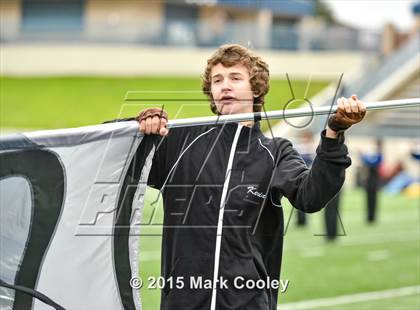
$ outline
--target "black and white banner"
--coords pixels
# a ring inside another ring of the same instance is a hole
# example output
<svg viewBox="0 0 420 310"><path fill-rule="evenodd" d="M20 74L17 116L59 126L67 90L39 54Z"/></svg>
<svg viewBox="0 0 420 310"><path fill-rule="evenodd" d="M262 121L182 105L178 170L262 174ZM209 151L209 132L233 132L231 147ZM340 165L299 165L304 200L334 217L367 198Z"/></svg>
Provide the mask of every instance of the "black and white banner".
<svg viewBox="0 0 420 310"><path fill-rule="evenodd" d="M138 239L140 226L136 224L141 216L147 179L154 150L151 139L139 135L137 122L122 122L71 129L42 131L8 136L0 138L0 290L0 309L44 309L48 308L85 309L141 309L139 291L130 287L130 279L138 276Z"/></svg>

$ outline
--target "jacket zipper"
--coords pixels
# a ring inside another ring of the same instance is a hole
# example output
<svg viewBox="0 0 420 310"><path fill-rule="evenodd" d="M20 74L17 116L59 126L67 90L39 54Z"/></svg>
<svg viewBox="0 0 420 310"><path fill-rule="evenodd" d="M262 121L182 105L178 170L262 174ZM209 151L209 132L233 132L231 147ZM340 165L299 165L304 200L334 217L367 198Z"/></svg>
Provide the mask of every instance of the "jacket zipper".
<svg viewBox="0 0 420 310"><path fill-rule="evenodd" d="M216 286L219 272L219 266L220 254L222 235L223 223L223 219L227 193L228 188L231 174L232 166L237 144L241 130L243 126L239 123L233 140L228 161L222 193L220 204L218 219L217 228L216 241L214 267L212 294L211 301L211 305L210 309L215 310L216 306L216 298L217 290Z"/></svg>

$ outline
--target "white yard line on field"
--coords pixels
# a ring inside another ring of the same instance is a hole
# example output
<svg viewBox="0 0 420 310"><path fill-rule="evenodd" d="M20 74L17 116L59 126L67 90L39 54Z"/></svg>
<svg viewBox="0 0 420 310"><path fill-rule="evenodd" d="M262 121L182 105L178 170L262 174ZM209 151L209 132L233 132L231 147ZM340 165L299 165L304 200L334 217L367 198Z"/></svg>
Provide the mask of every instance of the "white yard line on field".
<svg viewBox="0 0 420 310"><path fill-rule="evenodd" d="M371 235L367 236L359 236L355 237L349 236L338 236L338 240L334 245L341 247L354 246L376 244L380 244L396 242L407 242L416 241L420 239L420 235L417 231L413 231L397 232ZM311 242L305 241L297 243L287 243L287 234L285 237L285 246L284 248L285 252L294 251L298 251L305 250L309 248L315 251L315 249L320 248L324 249L325 248L324 244L319 245L315 245ZM311 236L315 238L320 238L323 240L324 236Z"/></svg>
<svg viewBox="0 0 420 310"><path fill-rule="evenodd" d="M408 232L398 232L380 235L378 235L373 238L365 237L364 239L360 238L356 238L350 241L346 241L338 242L335 245L338 247L377 244L381 244L395 242L409 242L416 241L420 239L420 237L418 233L414 231ZM308 243L303 244L301 243L297 246L292 244L288 246L287 240L285 240L285 253L293 251L302 251L305 257L316 257L323 256L326 249L326 245L311 245ZM161 251L142 251L140 254L140 262L144 261L148 261L159 260L161 256ZM341 238L348 238L346 237L338 237Z"/></svg>
<svg viewBox="0 0 420 310"><path fill-rule="evenodd" d="M420 294L420 285L416 286L402 287L401 288L384 290L382 291L375 291L371 292L354 294L344 295L328 298L315 299L283 304L278 305L277 308L279 310L290 310L313 309L315 308L332 306L362 302L368 301L385 299L389 298L407 296L411 295Z"/></svg>

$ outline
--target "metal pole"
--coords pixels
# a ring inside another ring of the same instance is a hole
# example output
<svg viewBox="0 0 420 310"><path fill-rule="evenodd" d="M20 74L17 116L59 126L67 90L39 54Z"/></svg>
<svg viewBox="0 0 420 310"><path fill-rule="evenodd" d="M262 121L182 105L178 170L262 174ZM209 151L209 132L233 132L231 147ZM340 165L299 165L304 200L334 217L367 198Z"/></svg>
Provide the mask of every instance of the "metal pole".
<svg viewBox="0 0 420 310"><path fill-rule="evenodd" d="M168 121L167 128L172 128L202 125L212 125L237 122L252 121L257 117L265 120L268 119L280 119L300 117L331 114L336 112L337 106L323 106L312 109L310 108L304 108L263 112L257 113L246 113L227 115L203 117L199 117L173 120ZM411 98L407 99L391 100L386 101L368 102L364 103L368 111L374 110L391 109L414 107L420 106L420 98Z"/></svg>

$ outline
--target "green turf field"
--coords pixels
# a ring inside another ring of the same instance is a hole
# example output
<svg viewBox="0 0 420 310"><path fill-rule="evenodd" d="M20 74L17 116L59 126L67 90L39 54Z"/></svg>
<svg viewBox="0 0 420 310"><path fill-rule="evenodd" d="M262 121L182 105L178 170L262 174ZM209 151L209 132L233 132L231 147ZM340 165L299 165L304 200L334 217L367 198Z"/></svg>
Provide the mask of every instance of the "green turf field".
<svg viewBox="0 0 420 310"><path fill-rule="evenodd" d="M121 117L135 116L141 110L148 106L160 106L164 104L170 118L179 118L212 115L206 98L201 92L201 82L199 77L189 78L170 77L118 78L71 77L53 78L22 78L0 77L0 128L14 128L37 129L75 127L100 123L104 121ZM267 100L266 110L282 109L293 96L286 80L273 80ZM309 98L326 86L326 82L313 81L307 88L308 81L291 81L294 97L298 99L303 99L305 94ZM290 106L295 107L303 101L299 100Z"/></svg>
<svg viewBox="0 0 420 310"><path fill-rule="evenodd" d="M395 196L381 194L378 222L372 226L365 223L365 206L364 193L360 190L345 190L342 195L340 214L343 225L339 230L341 235L336 242L326 242L323 236L324 229L322 212L308 215L309 225L304 229L295 226L296 214L292 215L285 236L285 245L281 278L290 282L289 286L284 294L279 294L279 305L294 302L391 289L409 286L420 285L420 244L419 201L401 195ZM146 225L150 218L154 208L146 204L143 220L142 235L140 247L141 278L145 280L150 276L158 276L160 272L160 248L161 236L151 236L160 232L160 226L151 227ZM412 295L351 303L337 306L319 307L314 309L420 309L420 295ZM144 309L158 309L160 290L141 288ZM286 225L293 210L285 199L284 208ZM162 218L162 210L160 205L154 215L154 223L159 224ZM158 192L150 188L146 196L147 201L154 201Z"/></svg>

